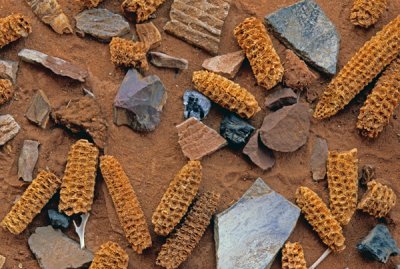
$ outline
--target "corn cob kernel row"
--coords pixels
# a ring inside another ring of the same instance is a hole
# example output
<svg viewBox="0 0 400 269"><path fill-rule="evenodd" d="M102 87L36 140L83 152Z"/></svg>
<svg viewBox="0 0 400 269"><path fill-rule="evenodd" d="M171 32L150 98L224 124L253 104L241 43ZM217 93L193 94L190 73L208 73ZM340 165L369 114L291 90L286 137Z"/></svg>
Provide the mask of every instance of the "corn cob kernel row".
<svg viewBox="0 0 400 269"><path fill-rule="evenodd" d="M126 40L118 37L114 37L110 43L110 47L111 59L114 64L123 66L128 67L140 68L144 70L148 70L149 66L147 61L146 54L148 50L148 46L142 42L134 42L130 40Z"/></svg>
<svg viewBox="0 0 400 269"><path fill-rule="evenodd" d="M26 37L32 32L31 25L23 15L19 14L13 14L4 18L0 18L0 48L1 48L12 42L17 40L22 37Z"/></svg>
<svg viewBox="0 0 400 269"><path fill-rule="evenodd" d="M394 191L388 186L382 184L374 180L367 183L368 190L367 191L362 198L357 208L377 218L385 217L389 212L396 204L396 196Z"/></svg>
<svg viewBox="0 0 400 269"><path fill-rule="evenodd" d="M94 258L89 268L90 269L127 269L128 265L129 257L127 253L116 243L110 241L101 245L99 249L96 253Z"/></svg>
<svg viewBox="0 0 400 269"><path fill-rule="evenodd" d="M295 243L287 242L282 250L282 269L307 269L304 253L303 249L300 243L296 242Z"/></svg>

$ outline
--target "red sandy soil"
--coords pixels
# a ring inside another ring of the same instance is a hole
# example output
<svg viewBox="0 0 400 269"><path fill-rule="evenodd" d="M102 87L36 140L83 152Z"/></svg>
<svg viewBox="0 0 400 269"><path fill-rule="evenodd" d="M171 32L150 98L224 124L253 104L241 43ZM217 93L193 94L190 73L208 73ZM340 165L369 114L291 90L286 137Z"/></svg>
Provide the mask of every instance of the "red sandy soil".
<svg viewBox="0 0 400 269"><path fill-rule="evenodd" d="M211 56L163 32L163 41L158 51L189 59L189 69L177 74L172 70L150 67L148 74L156 74L163 80L168 92L168 99L163 112L160 126L150 134L139 134L126 127L117 127L112 122L112 102L126 71L111 64L108 46L89 38L80 38L74 35L58 35L36 18L23 0L0 0L0 17L4 17L13 12L19 12L29 17L33 26L33 33L27 38L16 42L0 50L0 58L18 60L17 52L24 48L34 49L69 60L90 70L90 79L84 84L96 94L109 125L109 140L104 152L118 157L128 175L140 201L148 223L151 224L151 216L173 176L186 161L177 142L176 125L183 121L182 97L184 90L191 88L191 73L201 68L202 61ZM317 135L327 139L330 150L347 150L358 147L360 165L370 164L376 167L378 178L392 186L398 196L400 192L399 178L400 170L400 122L396 120L399 110L379 138L372 142L360 137L355 128L358 112L367 93L363 92L344 110L331 119L324 121L313 120L309 142L296 152L288 154L276 153L277 163L271 171L264 172L246 160L240 152L225 148L202 160L204 178L200 189L218 191L223 196L218 211L224 210L241 196L257 177L261 177L274 189L293 202L296 187L303 185L310 187L327 200L328 193L326 180L315 184L311 178L309 166L312 145ZM17 197L23 192L26 186L16 180L18 155L24 139L35 139L41 143L37 168L49 168L62 177L69 147L78 138L52 125L45 131L27 121L24 115L34 91L40 89L46 93L53 106L57 107L72 98L82 95L82 84L55 75L41 67L21 62L18 75L18 87L14 100L0 108L0 114L8 113L13 115L22 128L17 137L0 149L0 219L4 217ZM111 224L117 221L115 214L108 214L102 189L103 181L99 176L97 183L92 214L87 226L86 236L88 248L94 251L105 241L112 240L118 243L130 253L130 268L155 268L155 258L164 240L152 233L153 247L140 256L134 253L123 236L112 229ZM359 47L387 23L398 15L400 10L400 0L389 1L389 7L377 24L369 30L354 28L349 19L352 0L317 0L341 34L339 69L346 63ZM398 257L391 258L386 265L363 259L356 249L356 245L379 221L361 212L357 212L348 226L344 227L347 249L338 255L330 255L319 269L342 268L359 269L394 268L400 261ZM233 28L246 17L254 15L260 18L280 8L296 2L295 0L235 0L232 5L225 24L219 53L233 52L239 49L232 34ZM37 226L48 225L45 210L21 235L16 236L0 229L0 254L7 257L5 268L10 269L19 267L33 269L39 268L28 246L27 240ZM180 268L207 269L216 267L215 251L212 227L209 227L194 252ZM327 249L302 217L289 240L302 242L306 259L309 266ZM235 80L253 93L262 105L267 91L256 85L249 64L245 62ZM400 242L400 202L389 215L393 222L389 226L395 238ZM168 0L157 12L157 18L153 20L160 31L167 20L172 1ZM204 123L217 130L223 114L215 105ZM60 0L61 5L70 19L81 10L74 1ZM320 95L330 78L321 78L310 88ZM102 6L119 13L119 1L105 0ZM250 121L254 126L259 127L267 111L263 110ZM279 54L283 57L284 47L275 38L273 42ZM272 268L281 268L279 255ZM70 227L69 236L77 238ZM55 207L54 202L45 208ZM360 195L365 191L360 189Z"/></svg>

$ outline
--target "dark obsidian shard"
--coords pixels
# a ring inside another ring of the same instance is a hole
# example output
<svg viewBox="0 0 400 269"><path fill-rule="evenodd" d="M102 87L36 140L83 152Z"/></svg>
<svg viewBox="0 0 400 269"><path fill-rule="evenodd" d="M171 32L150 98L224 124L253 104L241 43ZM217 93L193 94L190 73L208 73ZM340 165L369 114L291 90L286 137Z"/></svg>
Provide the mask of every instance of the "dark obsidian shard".
<svg viewBox="0 0 400 269"><path fill-rule="evenodd" d="M247 122L234 114L230 113L224 117L221 123L220 129L220 133L228 142L231 146L236 147L241 147L245 145L249 139L255 128Z"/></svg>
<svg viewBox="0 0 400 269"><path fill-rule="evenodd" d="M69 227L70 221L69 217L64 214L60 213L57 211L53 209L49 209L48 212L48 217L50 221L51 226L54 228L63 228L65 229Z"/></svg>
<svg viewBox="0 0 400 269"><path fill-rule="evenodd" d="M211 107L211 102L207 97L200 93L196 91L190 90L186 90L183 97L184 109L184 117L187 118L194 117L199 120L201 120L205 118L209 112Z"/></svg>

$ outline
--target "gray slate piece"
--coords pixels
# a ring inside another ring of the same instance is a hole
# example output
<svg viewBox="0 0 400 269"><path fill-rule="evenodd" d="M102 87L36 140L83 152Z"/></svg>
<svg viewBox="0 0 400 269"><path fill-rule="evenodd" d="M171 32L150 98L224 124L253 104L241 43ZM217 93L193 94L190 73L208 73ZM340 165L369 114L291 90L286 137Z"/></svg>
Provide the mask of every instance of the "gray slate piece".
<svg viewBox="0 0 400 269"><path fill-rule="evenodd" d="M39 153L39 152L38 148L40 144L38 141L30 140L24 140L23 146L18 161L18 177L23 179L26 182L31 182L33 178L32 174L38 159Z"/></svg>
<svg viewBox="0 0 400 269"><path fill-rule="evenodd" d="M217 266L218 269L266 269L270 268L277 254L296 226L297 221L300 214L300 209L287 200L282 196L274 191L259 177L255 182L237 202L229 208L216 216L214 222L214 228L216 248Z"/></svg>
<svg viewBox="0 0 400 269"><path fill-rule="evenodd" d="M277 38L294 50L302 58L317 69L327 74L332 75L336 74L337 70L337 63L340 46L340 37L334 25L325 14L318 4L312 0L303 0L295 4L279 10L265 17L265 22L274 33Z"/></svg>

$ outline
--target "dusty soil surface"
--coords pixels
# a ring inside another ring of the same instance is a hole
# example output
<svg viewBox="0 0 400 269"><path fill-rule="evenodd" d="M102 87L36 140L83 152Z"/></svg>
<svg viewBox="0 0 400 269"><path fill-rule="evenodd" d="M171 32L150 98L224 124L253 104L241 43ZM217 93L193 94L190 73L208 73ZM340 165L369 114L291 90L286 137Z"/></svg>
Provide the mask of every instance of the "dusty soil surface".
<svg viewBox="0 0 400 269"><path fill-rule="evenodd" d="M89 38L80 38L75 35L58 35L36 18L23 0L0 0L0 17L4 17L13 12L20 12L30 18L34 29L31 35L0 50L0 58L18 60L17 52L24 48L34 49L69 60L90 70L90 79L83 85L55 75L44 68L21 62L17 82L18 87L14 100L0 108L0 114L11 113L22 127L17 137L0 149L0 218L4 217L17 197L23 192L26 186L17 181L17 159L24 139L33 139L41 142L39 159L36 169L48 167L62 177L69 146L79 138L52 124L44 131L31 123L23 116L36 89L42 89L48 96L52 106L57 107L75 97L82 96L82 86L89 88L96 94L109 125L109 138L104 152L118 157L128 175L142 205L148 223L151 224L151 216L173 176L186 161L179 147L175 126L183 120L182 97L184 90L191 88L191 76L193 71L201 69L201 64L208 54L162 32L163 41L159 51L189 59L189 69L177 74L172 70L151 67L148 73L159 75L168 90L168 99L163 112L160 126L150 134L139 134L126 127L117 127L112 122L112 102L126 71L111 64L108 46ZM238 199L257 177L261 177L274 189L293 202L296 187L303 185L310 187L327 200L328 196L326 180L316 184L312 181L309 166L312 145L317 135L326 138L330 149L345 150L358 147L360 165L369 164L376 166L378 178L392 186L399 196L400 190L399 180L400 168L400 122L396 119L400 112L396 110L395 117L377 140L369 141L361 138L355 128L356 119L361 105L369 90L361 94L345 109L332 119L324 121L312 121L311 133L308 143L299 150L290 154L276 154L277 163L271 171L264 172L246 160L240 152L225 148L202 160L204 178L200 189L219 191L223 197L218 209L222 211ZM153 247L141 255L134 254L121 234L115 214L106 208L107 192L103 192L104 180L98 176L92 213L87 228L86 235L88 248L94 251L107 240L115 240L130 253L130 268L155 268L155 258L164 240L152 233ZM340 69L346 63L359 47L400 12L400 0L389 1L389 7L377 24L369 30L354 28L349 19L351 0L316 0L338 28L342 39L339 61ZM356 249L356 244L379 222L366 214L357 212L348 226L344 227L347 249L340 254L330 256L319 268L323 269L340 268L360 269L393 268L400 262L399 257L391 258L386 265L363 259ZM295 0L260 1L235 0L232 5L224 27L220 54L239 50L232 33L234 26L250 15L255 15L261 18L279 8L292 4ZM45 214L47 208L57 207L53 200L25 232L17 237L0 229L0 254L7 257L5 268L39 268L28 247L27 240L36 227L48 224ZM211 225L189 259L180 268L210 269L216 266L213 232ZM326 249L309 225L301 218L290 240L302 242L307 262L311 265ZM256 84L249 65L246 61L235 80L253 93L262 105L267 92ZM400 202L390 213L391 223L388 227L400 243ZM167 20L172 1L168 0L157 12L157 18L153 20L160 31ZM204 123L217 130L224 111L215 106ZM59 0L70 19L81 10L73 1ZM310 89L320 95L330 78L321 77ZM101 6L120 13L119 1L105 0ZM267 111L263 110L250 121L254 126L259 127ZM274 38L273 43L282 57L285 47ZM272 268L281 268L279 255ZM71 228L67 234L77 239ZM360 195L365 191L360 188Z"/></svg>

